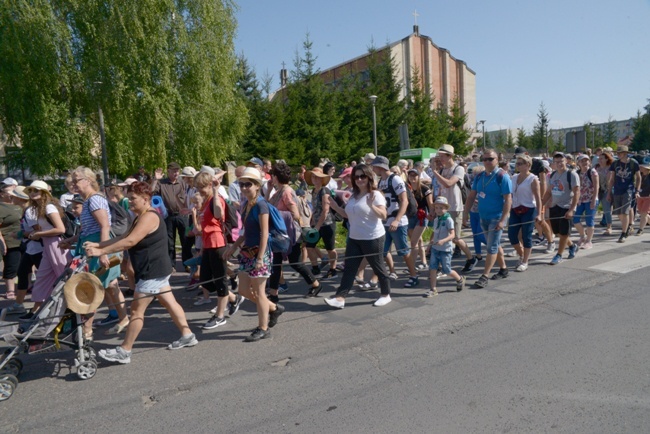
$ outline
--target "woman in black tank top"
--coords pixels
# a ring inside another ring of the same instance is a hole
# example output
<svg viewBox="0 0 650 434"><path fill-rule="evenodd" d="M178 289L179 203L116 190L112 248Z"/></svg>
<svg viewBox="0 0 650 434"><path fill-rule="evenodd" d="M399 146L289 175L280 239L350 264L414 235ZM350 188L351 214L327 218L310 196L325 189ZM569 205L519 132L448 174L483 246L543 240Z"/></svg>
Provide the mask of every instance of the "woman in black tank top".
<svg viewBox="0 0 650 434"><path fill-rule="evenodd" d="M167 310L181 333L181 338L168 346L169 349L177 349L195 345L199 342L189 328L184 312L171 291L169 280L172 271L167 252L167 233L164 221L152 207L150 202L152 193L148 184L140 182L131 184L128 194L130 209L135 213L136 217L129 231L122 236L99 243L84 243L86 255L95 257L128 249L135 273L136 287L131 309L131 317L123 344L113 349L99 351L99 356L108 361L122 363L130 363L131 349L142 328L145 310L155 296Z"/></svg>

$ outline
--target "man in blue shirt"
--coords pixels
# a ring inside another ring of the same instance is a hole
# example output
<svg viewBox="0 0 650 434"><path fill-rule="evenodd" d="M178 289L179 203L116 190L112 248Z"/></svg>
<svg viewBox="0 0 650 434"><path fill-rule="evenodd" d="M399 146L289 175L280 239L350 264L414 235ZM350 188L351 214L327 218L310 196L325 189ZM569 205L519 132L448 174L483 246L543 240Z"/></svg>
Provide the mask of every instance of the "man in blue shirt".
<svg viewBox="0 0 650 434"><path fill-rule="evenodd" d="M508 271L505 260L503 250L500 245L501 234L506 225L512 201L512 185L510 177L498 166L498 161L496 152L490 148L483 152L481 159L486 169L474 179L472 188L466 200L464 221L468 219L467 214L475 200L478 196L478 208L481 226L487 241L487 251L484 272L475 283L475 287L482 288L487 287L489 275L493 266L497 261L500 269L498 273L492 276L493 280L502 279L508 277Z"/></svg>

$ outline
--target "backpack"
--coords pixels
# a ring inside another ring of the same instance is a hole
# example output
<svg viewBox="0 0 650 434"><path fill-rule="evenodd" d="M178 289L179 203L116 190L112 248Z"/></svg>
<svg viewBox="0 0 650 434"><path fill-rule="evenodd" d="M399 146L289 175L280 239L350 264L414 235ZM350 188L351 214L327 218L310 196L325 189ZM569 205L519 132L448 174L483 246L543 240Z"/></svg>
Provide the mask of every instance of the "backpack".
<svg viewBox="0 0 650 434"><path fill-rule="evenodd" d="M287 231L286 225L282 216L277 208L271 204L267 202L264 198L260 197L257 202L263 201L267 203L269 211L269 243L272 253L288 253L291 246L291 241ZM254 218L259 221L258 215L259 211L259 207L254 207Z"/></svg>
<svg viewBox="0 0 650 434"><path fill-rule="evenodd" d="M591 186L593 186L592 176L593 176L595 170L594 168L590 168L588 171L588 176L585 177L588 181ZM576 172L580 178L581 174L582 175L581 169Z"/></svg>
<svg viewBox="0 0 650 434"><path fill-rule="evenodd" d="M465 204L468 194L471 189L468 185L471 185L471 181L469 180L469 176L465 172L463 179L459 179L456 185L459 187L461 194L462 199L462 203ZM460 165L456 165L456 167L452 173L452 175L455 174L456 170L459 166Z"/></svg>
<svg viewBox="0 0 650 434"><path fill-rule="evenodd" d="M331 190L330 189L330 194L336 203L336 204L342 208L345 208L345 203L342 198L337 195L335 191ZM334 211L332 207L330 207L330 214L331 212L333 216L336 222L343 222L344 218L340 215Z"/></svg>
<svg viewBox="0 0 650 434"><path fill-rule="evenodd" d="M78 227L74 222L76 218L71 212L67 211L63 211L62 214L60 211L59 213L65 229L64 233L60 235L61 238L66 239L74 237L77 233ZM46 213L45 217L48 222L52 227L54 224Z"/></svg>
<svg viewBox="0 0 650 434"><path fill-rule="evenodd" d="M298 210L300 214L300 219L301 227L305 228L309 228L312 214L312 211L308 202L304 196L297 196L297 202Z"/></svg>
<svg viewBox="0 0 650 434"><path fill-rule="evenodd" d="M229 199L224 198L225 206L223 218L225 233L224 233L227 243L231 244L236 241L233 231L234 228L239 228L239 220L237 210ZM214 216L214 201L215 195L220 194L215 190L213 188L213 195L210 202L210 207Z"/></svg>
<svg viewBox="0 0 650 434"><path fill-rule="evenodd" d="M502 169L498 168L497 167L498 172L496 174L496 178L497 184L500 188L501 187L505 173ZM475 181L479 179L483 176L486 176L485 173L486 172L482 172L476 177Z"/></svg>
<svg viewBox="0 0 650 434"><path fill-rule="evenodd" d="M112 201L107 200L111 216L111 230L113 235L117 237L127 233L132 224L132 218L130 213L123 207L117 203Z"/></svg>
<svg viewBox="0 0 650 434"><path fill-rule="evenodd" d="M410 185L406 185L405 189L407 197L407 202L408 202L405 215L408 217L416 217L418 209L417 202L414 195ZM394 189L392 181L396 174L391 174L388 179L388 184L387 191L392 195L393 199L399 203L399 197L396 193ZM396 210L391 213L391 218L397 215L398 210Z"/></svg>
<svg viewBox="0 0 650 434"><path fill-rule="evenodd" d="M572 191L572 178L570 175L573 170L574 169L567 168L566 172L567 174L567 183L570 191L571 189ZM557 171L553 171L551 174L549 179L552 179L554 175Z"/></svg>

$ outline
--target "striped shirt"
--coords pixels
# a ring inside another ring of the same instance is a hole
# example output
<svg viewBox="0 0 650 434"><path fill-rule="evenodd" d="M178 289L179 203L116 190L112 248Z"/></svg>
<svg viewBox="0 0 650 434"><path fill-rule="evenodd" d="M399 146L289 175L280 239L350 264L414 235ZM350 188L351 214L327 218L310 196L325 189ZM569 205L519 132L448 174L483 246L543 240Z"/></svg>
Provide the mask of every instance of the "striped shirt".
<svg viewBox="0 0 650 434"><path fill-rule="evenodd" d="M101 227L95 218L92 213L100 209L104 209L107 213L109 226L111 223L111 216L109 206L106 198L99 194L92 194L84 203L82 212L80 217L81 225L81 232L80 236L85 237L101 231Z"/></svg>

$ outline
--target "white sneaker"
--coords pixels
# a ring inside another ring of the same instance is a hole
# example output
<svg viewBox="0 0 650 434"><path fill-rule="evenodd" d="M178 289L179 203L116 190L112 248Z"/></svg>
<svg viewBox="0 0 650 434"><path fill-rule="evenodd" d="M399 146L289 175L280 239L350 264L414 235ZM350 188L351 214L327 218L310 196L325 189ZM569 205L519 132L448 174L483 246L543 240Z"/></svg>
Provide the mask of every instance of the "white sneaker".
<svg viewBox="0 0 650 434"><path fill-rule="evenodd" d="M523 272L527 270L528 268L528 264L523 262L519 264L516 269L517 272Z"/></svg>
<svg viewBox="0 0 650 434"><path fill-rule="evenodd" d="M325 303L332 307L338 308L339 309L343 309L345 305L345 301L340 301L335 298L337 297L334 297L330 298L324 298Z"/></svg>
<svg viewBox="0 0 650 434"><path fill-rule="evenodd" d="M373 305L374 306L379 307L384 306L391 302L391 298L389 294L388 296L381 296L378 300L377 299Z"/></svg>
<svg viewBox="0 0 650 434"><path fill-rule="evenodd" d="M211 314L214 315L217 313L217 308L216 306L208 312Z"/></svg>
<svg viewBox="0 0 650 434"><path fill-rule="evenodd" d="M397 280L398 278L397 274L393 272L394 273L390 273L388 277L389 277L390 280Z"/></svg>
<svg viewBox="0 0 650 434"><path fill-rule="evenodd" d="M194 306L199 306L207 304L209 304L212 302L210 298L201 298L194 302Z"/></svg>
<svg viewBox="0 0 650 434"><path fill-rule="evenodd" d="M514 257L518 256L517 252L514 250L510 251L507 251L505 254L506 257Z"/></svg>
<svg viewBox="0 0 650 434"><path fill-rule="evenodd" d="M554 253L556 249L556 243L554 242L550 243L552 244L547 244L547 249L546 247L545 253L550 254L550 253Z"/></svg>

